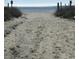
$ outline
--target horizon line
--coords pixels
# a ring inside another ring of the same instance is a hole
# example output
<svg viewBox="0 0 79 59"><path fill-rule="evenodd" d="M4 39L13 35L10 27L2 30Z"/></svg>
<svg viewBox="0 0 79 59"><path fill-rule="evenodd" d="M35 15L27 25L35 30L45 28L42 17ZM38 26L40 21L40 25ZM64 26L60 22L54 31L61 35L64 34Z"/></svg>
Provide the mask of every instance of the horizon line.
<svg viewBox="0 0 79 59"><path fill-rule="evenodd" d="M36 4L38 5L34 4L35 5L28 4L26 5L14 4L13 7L50 7L57 6L57 4ZM62 6L65 6L65 4L62 4ZM69 5L67 4L66 4L67 6ZM3 5L6 6L8 5ZM72 5L74 5L73 3ZM10 4L9 6L11 6Z"/></svg>

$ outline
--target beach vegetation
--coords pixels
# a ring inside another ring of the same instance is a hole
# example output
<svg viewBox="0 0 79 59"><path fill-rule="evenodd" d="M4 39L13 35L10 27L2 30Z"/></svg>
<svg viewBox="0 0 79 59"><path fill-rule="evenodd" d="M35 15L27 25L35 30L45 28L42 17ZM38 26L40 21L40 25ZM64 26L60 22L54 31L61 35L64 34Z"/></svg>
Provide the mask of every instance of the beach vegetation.
<svg viewBox="0 0 79 59"><path fill-rule="evenodd" d="M7 21L12 19L10 18L16 17L17 18L21 16L22 14L20 10L18 8L14 7L4 7L4 21Z"/></svg>
<svg viewBox="0 0 79 59"><path fill-rule="evenodd" d="M64 4L66 5L64 6L62 6L62 2L61 2L59 7L59 3L57 3L57 9L55 13L55 16L63 18L74 19L76 18L74 18L75 16L75 7L76 6L72 5L72 0L71 2L70 0L69 5Z"/></svg>

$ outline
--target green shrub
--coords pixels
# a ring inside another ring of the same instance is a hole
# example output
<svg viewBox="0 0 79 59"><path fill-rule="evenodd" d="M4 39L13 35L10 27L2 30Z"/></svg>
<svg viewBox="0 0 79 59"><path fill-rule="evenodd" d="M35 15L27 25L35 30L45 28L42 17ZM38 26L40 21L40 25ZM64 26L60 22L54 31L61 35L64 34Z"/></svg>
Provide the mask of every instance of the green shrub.
<svg viewBox="0 0 79 59"><path fill-rule="evenodd" d="M72 18L73 19L75 15L75 6L71 6L71 8L68 6L64 7L63 6L62 10L56 11L55 14L56 16L66 18Z"/></svg>
<svg viewBox="0 0 79 59"><path fill-rule="evenodd" d="M14 7L4 7L4 21L12 20L11 19L11 18L16 17L16 18L21 16L22 14L18 8Z"/></svg>
<svg viewBox="0 0 79 59"><path fill-rule="evenodd" d="M15 8L10 8L10 12L13 17L20 17L22 14L19 9Z"/></svg>

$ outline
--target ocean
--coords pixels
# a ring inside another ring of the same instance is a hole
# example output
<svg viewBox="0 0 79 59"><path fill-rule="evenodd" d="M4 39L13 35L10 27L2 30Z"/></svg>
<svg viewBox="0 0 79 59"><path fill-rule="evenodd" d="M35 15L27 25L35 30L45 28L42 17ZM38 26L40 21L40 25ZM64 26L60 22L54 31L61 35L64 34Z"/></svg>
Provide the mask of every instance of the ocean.
<svg viewBox="0 0 79 59"><path fill-rule="evenodd" d="M22 13L26 13L31 12L29 13L34 12L41 12L39 13L44 12L42 13L46 12L45 13L47 12L54 13L56 11L56 7L55 6L53 7L18 7L18 8Z"/></svg>

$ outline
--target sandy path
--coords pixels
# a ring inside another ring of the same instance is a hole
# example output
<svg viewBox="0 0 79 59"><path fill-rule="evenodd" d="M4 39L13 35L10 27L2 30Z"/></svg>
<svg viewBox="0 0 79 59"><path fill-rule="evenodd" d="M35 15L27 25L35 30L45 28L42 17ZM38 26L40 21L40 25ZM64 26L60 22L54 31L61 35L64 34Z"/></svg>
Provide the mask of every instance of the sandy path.
<svg viewBox="0 0 79 59"><path fill-rule="evenodd" d="M75 59L75 33L74 34L75 28L75 22L73 21L71 21L67 19L61 19L53 16L52 14L48 13L28 13L27 15L23 15L23 16L15 20L19 20L20 21L15 21L14 19L14 23L11 24L16 24L22 22L22 23L18 25L15 29L12 29L11 33L6 36L5 39L5 59ZM7 22L6 24L5 22L5 28L7 27L14 26L12 25ZM27 20L26 18L27 16ZM13 22L12 20L11 22Z"/></svg>

